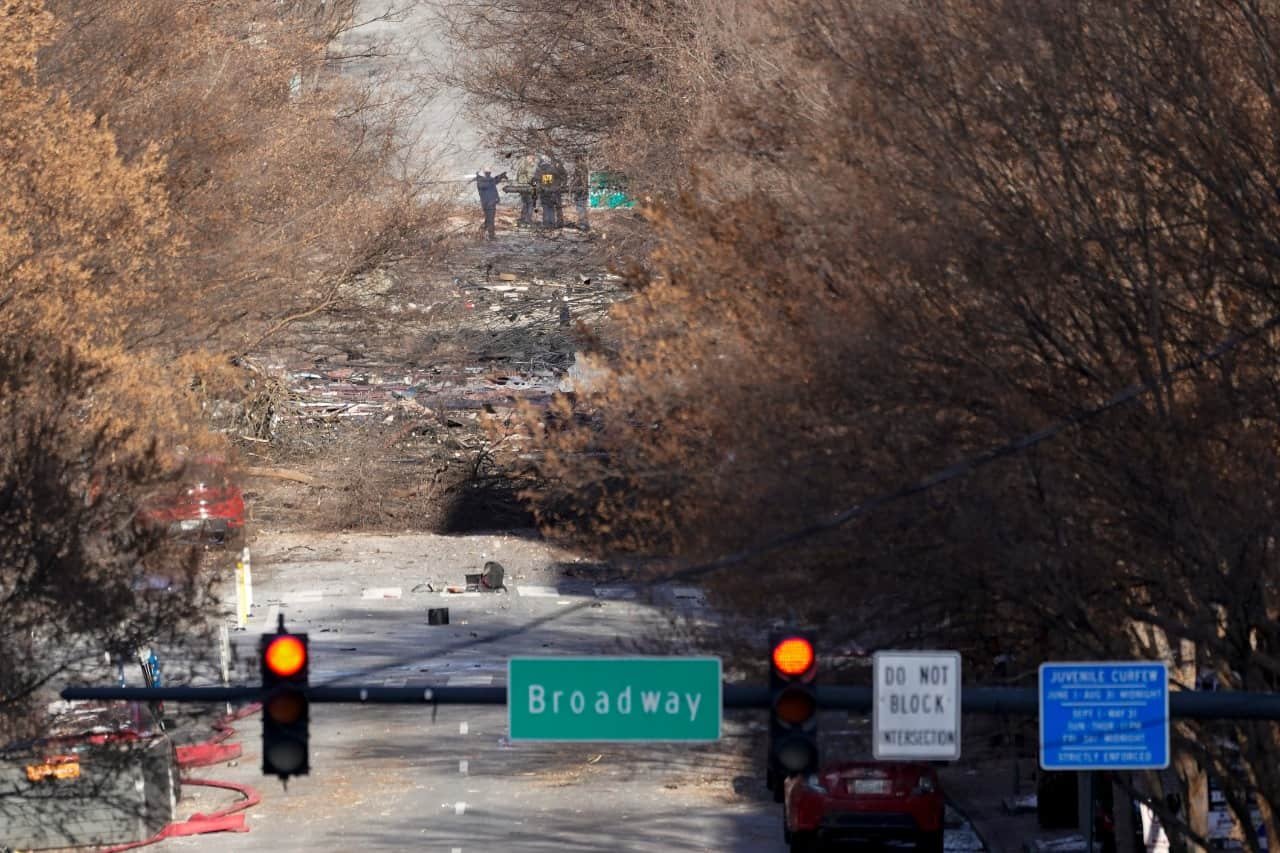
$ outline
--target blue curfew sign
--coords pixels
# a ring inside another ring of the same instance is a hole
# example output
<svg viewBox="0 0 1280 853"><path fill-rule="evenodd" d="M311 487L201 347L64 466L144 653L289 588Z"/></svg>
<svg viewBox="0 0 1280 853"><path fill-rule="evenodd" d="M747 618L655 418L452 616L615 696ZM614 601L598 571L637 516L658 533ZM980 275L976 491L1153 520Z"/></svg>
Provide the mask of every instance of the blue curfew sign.
<svg viewBox="0 0 1280 853"><path fill-rule="evenodd" d="M1164 662L1083 662L1042 664L1039 671L1040 765L1044 770L1130 770L1167 768L1170 758L1169 672Z"/></svg>

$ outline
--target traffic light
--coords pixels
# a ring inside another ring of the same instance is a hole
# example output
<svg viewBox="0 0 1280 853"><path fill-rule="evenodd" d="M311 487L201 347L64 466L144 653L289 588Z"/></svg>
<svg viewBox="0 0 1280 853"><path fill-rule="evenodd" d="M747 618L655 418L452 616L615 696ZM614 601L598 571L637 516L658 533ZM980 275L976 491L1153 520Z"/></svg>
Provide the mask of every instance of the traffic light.
<svg viewBox="0 0 1280 853"><path fill-rule="evenodd" d="M286 632L281 618L279 632L262 636L260 647L263 693L263 774L279 776L283 782L293 775L306 775L309 771L309 711L306 691L308 684L308 638L306 634L293 634Z"/></svg>
<svg viewBox="0 0 1280 853"><path fill-rule="evenodd" d="M777 802L783 798L783 781L792 775L818 772L817 712L818 706L815 685L815 677L817 666L812 634L808 632L789 631L774 634L771 639L769 748L767 783Z"/></svg>

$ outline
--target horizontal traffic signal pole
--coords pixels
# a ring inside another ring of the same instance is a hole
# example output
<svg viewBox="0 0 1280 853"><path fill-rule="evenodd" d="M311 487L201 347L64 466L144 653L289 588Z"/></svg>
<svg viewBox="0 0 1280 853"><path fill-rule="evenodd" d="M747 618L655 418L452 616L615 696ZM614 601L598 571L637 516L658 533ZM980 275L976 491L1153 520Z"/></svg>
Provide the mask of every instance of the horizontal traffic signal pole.
<svg viewBox="0 0 1280 853"><path fill-rule="evenodd" d="M489 687L396 687L356 686L310 686L304 692L309 701L319 703L375 703L506 705L508 692L505 686ZM61 690L60 697L69 701L249 702L262 700L264 690L257 686L213 687L186 687L155 688L133 687L69 687ZM725 708L767 708L771 702L768 687L726 684L723 688L723 703ZM866 707L870 708L869 689L864 689L867 694ZM832 705L831 707L855 707L855 705ZM860 692L864 688L849 688Z"/></svg>
<svg viewBox="0 0 1280 853"><path fill-rule="evenodd" d="M330 703L506 705L506 687L397 687L357 686L311 686L305 691L308 701ZM1280 693L1213 691L1173 691L1170 696L1171 717L1183 719L1247 719L1280 720ZM262 699L262 688L255 686L234 687L167 687L163 688L67 687L59 695L67 700L202 702L255 701ZM1038 691L1032 688L980 687L962 688L962 709L965 713L1021 715L1038 715ZM816 690L819 706L826 710L870 711L872 704L872 687L820 686ZM770 708L770 692L767 686L724 684L723 703L725 708Z"/></svg>
<svg viewBox="0 0 1280 853"><path fill-rule="evenodd" d="M396 687L356 686L311 686L302 691L310 703L374 703L506 705L506 687ZM260 701L264 694L263 688L256 686L235 687L169 687L165 688L75 687L65 688L60 694L64 700L215 702Z"/></svg>
<svg viewBox="0 0 1280 853"><path fill-rule="evenodd" d="M310 686L304 692L309 701L320 703L375 703L505 705L507 701L507 687L393 687L357 686ZM239 702L260 701L264 690L256 686L216 687L188 687L155 688L133 687L67 687L59 693L64 700L117 701L220 702ZM723 688L723 703L725 708L768 708L770 703L768 687L726 684ZM857 707L853 705L832 705L831 707ZM849 688L863 692L865 688ZM869 697L865 707L871 707Z"/></svg>
<svg viewBox="0 0 1280 853"><path fill-rule="evenodd" d="M1182 720L1280 720L1280 693L1248 693L1241 690L1169 690L1169 716ZM960 693L961 710L972 713L1008 713L1012 715L1039 715L1039 692L1033 688L984 688L980 686L966 686ZM869 697L871 688L863 688Z"/></svg>
<svg viewBox="0 0 1280 853"><path fill-rule="evenodd" d="M68 687L59 692L60 698L69 701L122 701L219 702L256 701L262 697L262 689L256 686L250 687L169 687L153 688L131 687Z"/></svg>

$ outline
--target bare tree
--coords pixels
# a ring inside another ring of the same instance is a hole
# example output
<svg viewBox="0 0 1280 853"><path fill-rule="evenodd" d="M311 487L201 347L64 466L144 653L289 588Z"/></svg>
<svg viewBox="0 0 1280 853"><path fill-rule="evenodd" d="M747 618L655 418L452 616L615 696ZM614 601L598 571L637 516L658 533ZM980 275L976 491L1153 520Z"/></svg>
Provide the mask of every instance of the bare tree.
<svg viewBox="0 0 1280 853"><path fill-rule="evenodd" d="M154 449L133 450L125 435L105 427L91 428L85 402L102 372L72 355L30 344L0 349L0 602L6 615L0 626L0 652L8 663L0 676L0 740L38 732L42 717L33 713L32 702L51 679L67 677L108 652L124 657L160 637L177 637L200 618L209 601L208 579L198 575L199 555L192 549L175 546L137 523L137 507L144 489L171 478L175 472Z"/></svg>
<svg viewBox="0 0 1280 853"><path fill-rule="evenodd" d="M726 152L701 145L714 124L717 104L724 92L770 61L768 21L755 14L753 3L740 0L706 0L702 2L603 2L588 0L568 4L539 0L500 3L489 0L458 0L443 5L442 15L461 57L449 80L470 95L497 147L574 154L590 152L599 160L628 173L633 189L643 193L670 193L684 184L689 166L700 161L709 171L727 166L715 157Z"/></svg>
<svg viewBox="0 0 1280 853"><path fill-rule="evenodd" d="M41 61L41 81L69 92L74 103L111 128L127 161L146 152L163 163L162 186L172 208L173 252L165 277L152 285L143 306L125 317L127 345L182 353L195 347L221 354L241 355L294 319L331 308L343 299L352 282L369 272L425 252L438 211L409 163L401 126L403 102L387 99L337 73L331 40L357 23L353 3L279 3L251 0L211 4L171 0L138 0L108 5L55 1L49 7L64 23Z"/></svg>
<svg viewBox="0 0 1280 853"><path fill-rule="evenodd" d="M684 145L709 151L713 162L749 162L750 188L704 180L653 216L662 243L644 290L614 314L619 327L597 356L613 375L546 418L531 412L527 428L545 449L540 471L553 485L539 505L546 523L597 545L699 558L763 544L869 501L876 511L779 554L764 554L718 584L725 601L777 613L780 606L829 630L887 642L905 618L978 661L1014 649L1029 663L1063 655L1173 659L1183 689L1211 670L1225 689L1275 690L1277 442L1277 191L1274 9L1244 0L1207 6L1169 1L1135 7L966 0L940 3L817 2L754 7L779 36L770 63L740 65L741 76L718 92L705 133ZM1242 817L1250 796L1271 816L1280 797L1274 724L1179 725L1180 771L1191 790L1212 776ZM1204 814L1166 814L1184 845L1203 844ZM875 617L869 632L849 612Z"/></svg>

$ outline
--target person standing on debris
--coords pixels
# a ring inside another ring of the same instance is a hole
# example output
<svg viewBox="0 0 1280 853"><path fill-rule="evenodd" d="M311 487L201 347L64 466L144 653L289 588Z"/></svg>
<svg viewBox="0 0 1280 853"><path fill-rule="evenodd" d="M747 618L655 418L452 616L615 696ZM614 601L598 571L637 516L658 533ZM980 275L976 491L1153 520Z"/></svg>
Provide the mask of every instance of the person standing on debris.
<svg viewBox="0 0 1280 853"><path fill-rule="evenodd" d="M563 197L568 181L568 173L559 157L552 157L552 168L555 179L555 190L552 195L552 199L555 206L555 219L556 227L564 227L564 212Z"/></svg>
<svg viewBox="0 0 1280 853"><path fill-rule="evenodd" d="M515 181L519 188L522 207L518 223L522 225L533 225L533 217L536 207L536 192L533 184L535 167L535 159L532 153L524 156L517 167Z"/></svg>
<svg viewBox="0 0 1280 853"><path fill-rule="evenodd" d="M500 198L497 184L506 179L506 173L493 177L490 170L486 169L481 175L478 171L474 179L477 184L480 201L484 215L484 222L483 229L488 240L493 240L496 236L495 221L496 211Z"/></svg>
<svg viewBox="0 0 1280 853"><path fill-rule="evenodd" d="M538 164L534 174L534 181L538 195L538 202L542 207L543 211L542 226L558 228L563 225L561 196L565 187L566 177L564 168L556 158L544 158Z"/></svg>
<svg viewBox="0 0 1280 853"><path fill-rule="evenodd" d="M589 196L589 171L586 164L585 158L580 157L575 160L573 173L569 185L577 216L576 227L584 231L589 230L588 216Z"/></svg>

